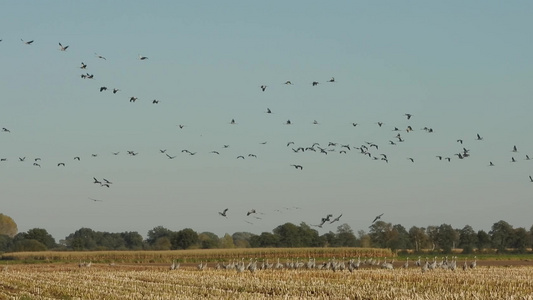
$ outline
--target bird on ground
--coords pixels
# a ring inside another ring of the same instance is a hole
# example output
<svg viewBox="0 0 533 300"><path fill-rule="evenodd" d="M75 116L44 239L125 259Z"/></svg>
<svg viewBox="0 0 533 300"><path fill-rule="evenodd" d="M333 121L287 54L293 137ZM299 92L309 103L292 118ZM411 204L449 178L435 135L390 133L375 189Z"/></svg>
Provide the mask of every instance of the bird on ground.
<svg viewBox="0 0 533 300"><path fill-rule="evenodd" d="M300 165L291 164L291 166L295 167L297 169L303 170L303 167Z"/></svg>
<svg viewBox="0 0 533 300"><path fill-rule="evenodd" d="M331 225L333 223L339 221L342 216L342 214L340 215L336 218L331 221L330 222Z"/></svg>
<svg viewBox="0 0 533 300"><path fill-rule="evenodd" d="M516 162L515 158L513 156L511 159L511 162Z"/></svg>
<svg viewBox="0 0 533 300"><path fill-rule="evenodd" d="M22 39L21 40L22 42L27 45L31 45L34 41L35 40L25 41Z"/></svg>
<svg viewBox="0 0 533 300"><path fill-rule="evenodd" d="M375 219L371 222L374 223L381 218L384 214L385 213L383 213L379 215L375 217Z"/></svg>
<svg viewBox="0 0 533 300"><path fill-rule="evenodd" d="M227 208L222 211L224 212L219 212L220 215L227 218L227 215L226 214L228 210L228 208Z"/></svg>
<svg viewBox="0 0 533 300"><path fill-rule="evenodd" d="M60 42L59 45L60 47L60 51L65 51L69 48L68 44L67 46L63 46Z"/></svg>
<svg viewBox="0 0 533 300"><path fill-rule="evenodd" d="M149 57L143 56L139 54L139 60L147 60L148 58Z"/></svg>
<svg viewBox="0 0 533 300"><path fill-rule="evenodd" d="M531 159L527 154L525 160L531 160Z"/></svg>

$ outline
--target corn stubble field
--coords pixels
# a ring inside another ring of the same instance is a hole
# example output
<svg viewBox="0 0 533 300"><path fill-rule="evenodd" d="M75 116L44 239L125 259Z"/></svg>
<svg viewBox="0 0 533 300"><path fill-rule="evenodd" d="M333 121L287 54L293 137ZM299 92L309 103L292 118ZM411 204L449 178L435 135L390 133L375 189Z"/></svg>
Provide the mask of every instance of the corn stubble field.
<svg viewBox="0 0 533 300"><path fill-rule="evenodd" d="M396 261L392 269L386 268L381 264L362 264L358 269L346 268L333 270L329 268L305 267L306 263L315 260L296 256L297 252L272 252L264 258L251 258L252 252L232 252L244 256L229 258L231 251L223 254L227 259L202 260L185 262L182 258L168 260L175 252L161 253L167 263L134 263L123 261L112 263L95 260L75 263L71 261L57 262L47 261L35 264L17 263L0 266L0 299L496 299L533 299L533 266L511 266L479 264L474 268L462 269L462 259L457 260L457 269L437 268L423 271L411 261L409 268L403 268L404 261ZM340 262L357 262L357 257L337 257L315 262L317 266L333 261ZM300 261L300 267L291 268L287 264ZM92 258L105 257L104 253L98 253ZM270 267L262 269L265 263L270 263ZM279 253L280 268L276 268ZM91 258L88 253L79 256ZM57 257L57 252L48 254ZM250 263L258 268L249 268ZM244 258L245 254L249 254L250 258ZM202 258L208 258L196 252Z"/></svg>

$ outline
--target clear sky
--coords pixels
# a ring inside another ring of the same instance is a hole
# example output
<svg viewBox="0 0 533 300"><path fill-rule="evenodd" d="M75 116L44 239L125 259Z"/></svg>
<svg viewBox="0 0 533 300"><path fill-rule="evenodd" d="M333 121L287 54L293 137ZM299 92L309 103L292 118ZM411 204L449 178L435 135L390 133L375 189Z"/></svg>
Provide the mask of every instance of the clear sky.
<svg viewBox="0 0 533 300"><path fill-rule="evenodd" d="M384 212L382 220L407 227L449 224L458 229L468 225L485 230L501 219L516 227L531 227L533 159L532 133L533 5L530 1L500 2L428 1L275 1L144 1L46 1L11 1L0 4L0 128L9 129L0 136L0 187L0 211L16 220L20 232L43 227L58 240L82 227L111 232L136 231L143 235L159 224L172 230L191 228L198 232L209 231L219 235L245 230L257 234L287 222L317 225L327 214L338 216L355 230L366 230L375 216ZM292 151L299 147L310 148L315 141L329 153ZM369 148L370 158L357 149L368 141L379 146ZM113 182L109 188L93 183L93 177ZM327 224L319 232L336 231L336 224ZM469 150L467 159L457 158L463 147ZM228 207L227 219L217 213ZM82 74L94 74L94 79L81 79ZM61 52L58 43L70 48ZM253 208L259 213L245 216ZM302 165L303 171L290 165ZM400 133L404 143L395 138Z"/></svg>

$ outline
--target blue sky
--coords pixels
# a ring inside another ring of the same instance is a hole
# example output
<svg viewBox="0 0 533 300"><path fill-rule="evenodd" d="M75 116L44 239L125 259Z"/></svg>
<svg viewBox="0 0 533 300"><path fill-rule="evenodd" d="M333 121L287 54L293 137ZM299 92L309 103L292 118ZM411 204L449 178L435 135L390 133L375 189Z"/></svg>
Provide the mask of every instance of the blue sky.
<svg viewBox="0 0 533 300"><path fill-rule="evenodd" d="M143 235L159 224L173 230L188 228L220 234L242 231L262 233L286 222L316 224L327 214L338 215L355 230L367 230L374 216L384 212L383 220L406 227L450 224L458 229L468 224L477 229L489 230L493 223L503 219L517 227L529 227L533 184L527 176L532 175L533 142L531 138L533 47L530 36L532 6L531 2L409 2L302 1L257 3L248 1L196 2L161 1L157 2L113 1L35 3L18 1L0 4L0 106L0 126L12 132L0 132L0 161L1 212L14 218L22 232L35 227L45 228L58 240L82 227L111 232L137 231ZM389 162L369 158L356 149L367 142L378 144L380 150L370 149L371 156L387 155ZM309 147L316 142L329 150L327 155L310 151L294 153L291 147ZM109 189L93 183L93 177L113 181ZM389 140L396 141L396 126L405 142L390 146ZM456 154L469 148L470 157L460 160ZM319 229L320 233L337 230L334 223ZM342 155L340 144L350 144L351 150ZM245 215L249 209L257 209L257 218ZM217 213L229 207L227 220ZM84 73L94 74L94 79L79 78ZM450 162L440 161L436 156L452 157ZM291 164L303 165L303 170L296 170ZM58 43L70 46L61 52ZM168 159L159 149L177 158ZM82 61L88 65L86 70L79 69ZM30 46L21 41L35 40ZM421 128L432 127L432 134ZM485 139L476 141L478 132Z"/></svg>

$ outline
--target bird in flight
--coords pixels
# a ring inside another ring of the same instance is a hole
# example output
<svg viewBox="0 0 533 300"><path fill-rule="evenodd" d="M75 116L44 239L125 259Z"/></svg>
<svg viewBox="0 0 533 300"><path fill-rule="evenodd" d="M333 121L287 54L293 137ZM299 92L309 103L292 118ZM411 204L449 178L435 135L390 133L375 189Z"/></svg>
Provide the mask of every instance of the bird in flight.
<svg viewBox="0 0 533 300"><path fill-rule="evenodd" d="M105 60L107 59L103 56L96 53L95 52L96 57L101 59Z"/></svg>
<svg viewBox="0 0 533 300"><path fill-rule="evenodd" d="M67 46L63 46L60 42L59 45L60 47L60 51L65 51L69 48L68 44Z"/></svg>
<svg viewBox="0 0 533 300"><path fill-rule="evenodd" d="M147 60L148 58L149 57L143 56L142 57L139 53L139 60Z"/></svg>
<svg viewBox="0 0 533 300"><path fill-rule="evenodd" d="M236 124L235 120L233 118L230 122L230 124L234 125L235 124Z"/></svg>
<svg viewBox="0 0 533 300"><path fill-rule="evenodd" d="M135 97L132 96L132 98L131 96L129 102L134 102L139 98Z"/></svg>
<svg viewBox="0 0 533 300"><path fill-rule="evenodd" d="M381 218L382 214L383 215L385 214L383 213L375 217L375 219L371 222L373 223L377 221L377 220Z"/></svg>
<svg viewBox="0 0 533 300"><path fill-rule="evenodd" d="M408 120L414 115L407 113L404 115L406 116Z"/></svg>
<svg viewBox="0 0 533 300"><path fill-rule="evenodd" d="M114 88L113 90L113 94L115 94L119 91L121 90Z"/></svg>
<svg viewBox="0 0 533 300"><path fill-rule="evenodd" d="M483 140L483 136L482 138L478 133L477 136L476 140Z"/></svg>
<svg viewBox="0 0 533 300"><path fill-rule="evenodd" d="M266 113L271 114L272 112L268 107Z"/></svg>
<svg viewBox="0 0 533 300"><path fill-rule="evenodd" d="M295 167L297 169L303 170L303 167L300 165L291 164L291 166Z"/></svg>
<svg viewBox="0 0 533 300"><path fill-rule="evenodd" d="M312 82L312 86L317 86L319 83L320 82L314 81Z"/></svg>
<svg viewBox="0 0 533 300"><path fill-rule="evenodd" d="M63 162L57 164L58 168L60 166L65 166L65 163L61 163Z"/></svg>
<svg viewBox="0 0 533 300"><path fill-rule="evenodd" d="M533 182L533 178L530 174L529 176L530 182Z"/></svg>
<svg viewBox="0 0 533 300"><path fill-rule="evenodd" d="M342 216L342 214L340 215L336 218L331 221L330 222L331 225L333 223L339 221Z"/></svg>
<svg viewBox="0 0 533 300"><path fill-rule="evenodd" d="M171 156L168 154L165 155L170 159L173 159L177 156Z"/></svg>
<svg viewBox="0 0 533 300"><path fill-rule="evenodd" d="M290 85L292 85L292 82L291 81L287 81L283 84Z"/></svg>
<svg viewBox="0 0 533 300"><path fill-rule="evenodd" d="M406 158L409 160L414 163L414 159L412 158Z"/></svg>
<svg viewBox="0 0 533 300"><path fill-rule="evenodd" d="M87 198L95 202L102 202L103 200L94 199L89 197Z"/></svg>
<svg viewBox="0 0 533 300"><path fill-rule="evenodd" d="M265 85L261 85L260 87L263 92L266 90L267 86Z"/></svg>
<svg viewBox="0 0 533 300"><path fill-rule="evenodd" d="M226 214L228 210L228 208L227 208L222 211L224 212L219 212L220 215L227 218L227 215Z"/></svg>
<svg viewBox="0 0 533 300"><path fill-rule="evenodd" d="M256 213L256 210L255 209L251 209L251 210L247 212L247 216L250 216L248 215L252 214Z"/></svg>
<svg viewBox="0 0 533 300"><path fill-rule="evenodd" d="M25 41L22 39L21 40L22 42L27 45L31 45L34 41L35 40Z"/></svg>
<svg viewBox="0 0 533 300"><path fill-rule="evenodd" d="M21 157L23 158L19 157L19 161L23 162L24 161L26 157Z"/></svg>
<svg viewBox="0 0 533 300"><path fill-rule="evenodd" d="M335 78L333 77L329 80L327 81L329 82L335 82Z"/></svg>
<svg viewBox="0 0 533 300"><path fill-rule="evenodd" d="M514 144L512 152L519 152L517 150L517 146L515 145Z"/></svg>
<svg viewBox="0 0 533 300"><path fill-rule="evenodd" d="M4 127L3 129L2 127L2 132L5 132L10 133L10 130Z"/></svg>
<svg viewBox="0 0 533 300"><path fill-rule="evenodd" d="M100 92L108 90L107 89L107 87L103 86L101 87L100 88Z"/></svg>
<svg viewBox="0 0 533 300"><path fill-rule="evenodd" d="M86 69L87 65L83 62L81 62L80 70L81 69Z"/></svg>

